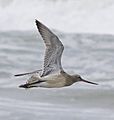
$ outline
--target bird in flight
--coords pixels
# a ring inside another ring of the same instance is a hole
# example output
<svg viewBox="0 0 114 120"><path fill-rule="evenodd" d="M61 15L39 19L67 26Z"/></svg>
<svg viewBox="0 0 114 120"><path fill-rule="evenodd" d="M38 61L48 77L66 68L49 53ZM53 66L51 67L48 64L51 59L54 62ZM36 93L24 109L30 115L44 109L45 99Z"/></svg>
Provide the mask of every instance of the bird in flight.
<svg viewBox="0 0 114 120"><path fill-rule="evenodd" d="M61 58L64 48L63 44L62 43L56 35L47 27L39 21L37 20L35 20L36 25L39 32L41 36L42 37L46 47L44 59L44 63L43 68L44 69L38 70L31 72L20 74L15 75L15 76L19 76L31 74L33 75L28 79L26 83L19 86L19 87L24 88L40 87L51 88L58 88L72 85L73 84L76 82L84 82L95 85L99 85L97 83L86 80L84 80L80 75L74 74L76 75L71 75L67 73L63 70L63 68L61 64Z"/></svg>

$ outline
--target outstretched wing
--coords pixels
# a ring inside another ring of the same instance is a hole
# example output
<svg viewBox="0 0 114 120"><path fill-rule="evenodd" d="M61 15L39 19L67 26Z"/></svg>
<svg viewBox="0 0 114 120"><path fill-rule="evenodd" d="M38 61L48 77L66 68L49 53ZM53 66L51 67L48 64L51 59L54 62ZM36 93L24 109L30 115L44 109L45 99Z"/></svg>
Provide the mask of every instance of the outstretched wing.
<svg viewBox="0 0 114 120"><path fill-rule="evenodd" d="M42 73L41 77L42 75L42 77L52 73L54 73L62 70L61 61L62 51L63 53L64 47L63 45L56 35L49 30L49 28L48 28L40 22L37 20L35 21L38 29L44 41L46 47L44 61L44 67Z"/></svg>
<svg viewBox="0 0 114 120"><path fill-rule="evenodd" d="M30 72L22 73L14 75L15 77L27 75L37 73L41 73L39 72L43 70L40 69L32 72Z"/></svg>

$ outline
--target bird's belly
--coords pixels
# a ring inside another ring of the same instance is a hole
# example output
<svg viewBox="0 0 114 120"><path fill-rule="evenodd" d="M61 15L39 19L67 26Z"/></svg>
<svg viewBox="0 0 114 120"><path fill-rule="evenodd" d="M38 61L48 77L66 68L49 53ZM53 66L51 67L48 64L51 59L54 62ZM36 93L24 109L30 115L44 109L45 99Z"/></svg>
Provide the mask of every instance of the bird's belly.
<svg viewBox="0 0 114 120"><path fill-rule="evenodd" d="M49 87L52 88L55 87L53 88L64 87L66 84L66 80L63 76L59 75L51 75L53 76L49 76L41 79L45 80L45 87Z"/></svg>

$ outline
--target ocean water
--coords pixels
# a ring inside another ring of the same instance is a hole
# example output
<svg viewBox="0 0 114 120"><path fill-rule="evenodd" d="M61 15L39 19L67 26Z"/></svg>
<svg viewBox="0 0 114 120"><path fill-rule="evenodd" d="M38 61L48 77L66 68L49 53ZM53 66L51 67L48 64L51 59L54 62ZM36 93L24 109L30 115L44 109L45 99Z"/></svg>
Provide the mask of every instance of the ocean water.
<svg viewBox="0 0 114 120"><path fill-rule="evenodd" d="M114 14L111 12L114 11L114 1L112 0L44 0L0 0L0 120L68 120L114 120L114 52ZM38 88L26 89L21 89L17 86L26 82L26 80L31 76L14 77L15 74L32 71L36 70L41 68L43 64L44 53L45 49L43 41L41 37L37 31L34 20L37 19L44 23L52 29L58 36L64 45L65 49L62 58L62 63L64 70L70 74L79 74L85 79L96 82L100 85L96 86L85 83L76 83L71 86L63 88L55 89Z"/></svg>
<svg viewBox="0 0 114 120"><path fill-rule="evenodd" d="M80 74L83 78L99 83L98 87L96 86L84 83L77 83L71 86L64 88L55 89L37 88L29 89L27 90L18 88L19 85L26 82L26 80L31 76L18 77L14 77L14 74L32 71L38 69L42 67L44 50L44 45L42 40L37 31L9 31L5 32L0 32L0 93L0 119L3 120L26 120L24 119L33 120L41 119L46 120L54 120L52 119L58 120L62 119L65 120L70 120L68 119L74 120L78 119L79 120L113 120L114 118L114 75L113 71L114 61L113 63L114 57L113 53L114 49L114 36L112 35L85 34L72 34L64 33L56 31L55 32L59 37L64 44L65 48L62 59L63 66L66 71L71 74L75 73Z"/></svg>
<svg viewBox="0 0 114 120"><path fill-rule="evenodd" d="M29 30L34 29L34 19L37 19L41 21L50 27L61 31L70 32L74 32L99 33L103 34L105 33L114 34L114 25L113 23L114 19L114 15L110 13L114 10L114 0L31 0L4 0L0 0L0 30Z"/></svg>

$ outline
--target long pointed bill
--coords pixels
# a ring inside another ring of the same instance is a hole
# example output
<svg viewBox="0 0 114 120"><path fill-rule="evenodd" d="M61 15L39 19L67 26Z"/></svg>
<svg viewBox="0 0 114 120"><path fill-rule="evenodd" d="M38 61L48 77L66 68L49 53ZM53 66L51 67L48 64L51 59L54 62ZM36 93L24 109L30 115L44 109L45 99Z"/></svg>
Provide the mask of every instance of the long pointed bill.
<svg viewBox="0 0 114 120"><path fill-rule="evenodd" d="M96 83L89 81L82 79L81 81L91 84L98 85L98 83Z"/></svg>

